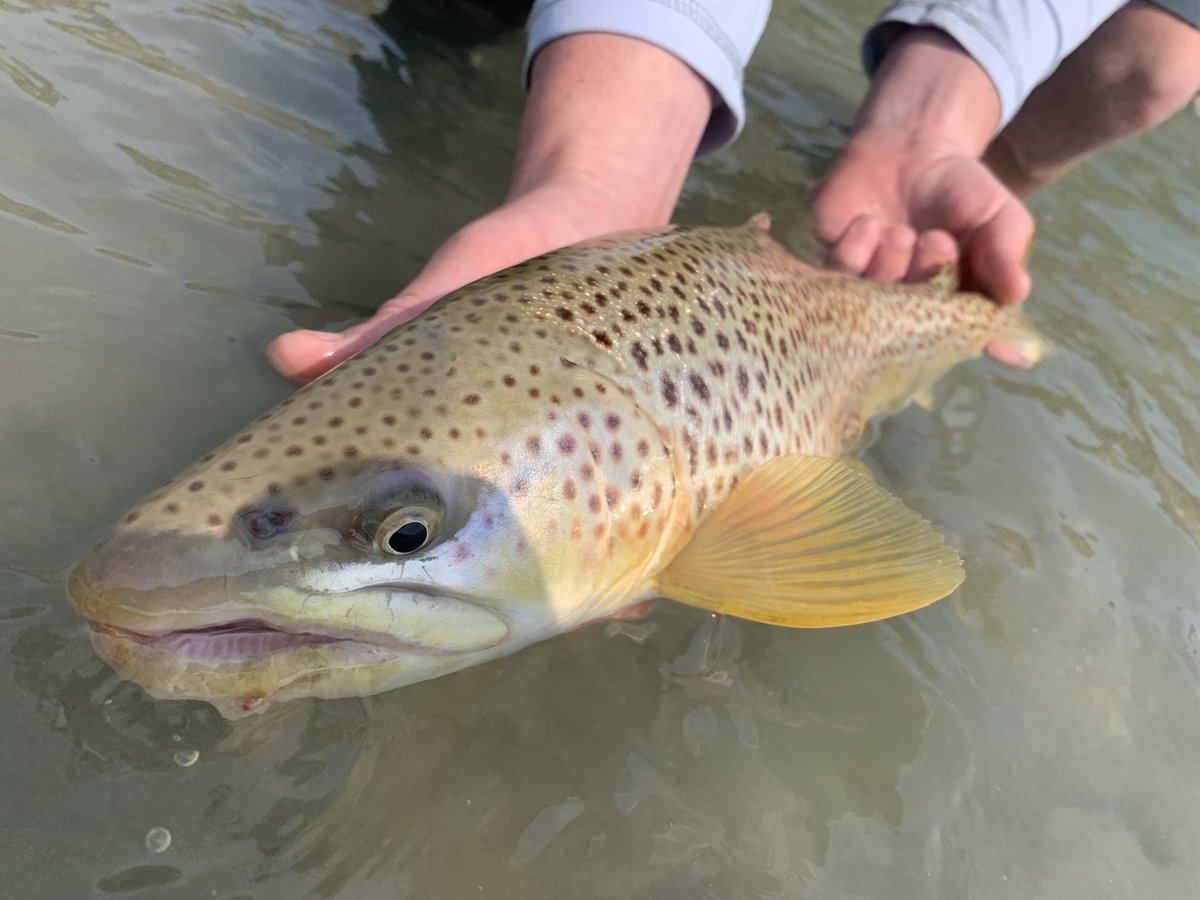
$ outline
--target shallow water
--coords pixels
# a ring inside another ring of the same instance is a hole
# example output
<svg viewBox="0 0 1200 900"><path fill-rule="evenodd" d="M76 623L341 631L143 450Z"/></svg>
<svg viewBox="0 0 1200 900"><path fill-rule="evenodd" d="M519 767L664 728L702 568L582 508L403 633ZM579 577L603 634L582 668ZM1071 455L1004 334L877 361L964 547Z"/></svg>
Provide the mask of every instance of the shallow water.
<svg viewBox="0 0 1200 900"><path fill-rule="evenodd" d="M1033 374L1013 374L982 364L956 371L942 385L936 414L910 410L884 424L868 459L883 481L951 536L968 562L967 584L949 600L891 623L804 634L726 620L664 603L648 622L583 630L486 666L368 700L292 703L232 725L201 703L154 702L100 664L62 593L66 569L107 521L288 392L261 355L267 339L288 327L350 320L404 284L443 236L502 196L519 108L521 38L415 10L376 21L374 2L192 1L127 4L0 0L0 272L0 438L8 460L0 477L0 703L0 882L10 897L427 898L476 897L815 898L1188 898L1200 895L1200 788L1193 759L1200 740L1200 615L1195 584L1200 523L1200 330L1194 310L1200 271L1200 120L1189 114L1085 167L1032 204L1040 222L1030 311L1060 350ZM803 197L833 157L863 86L854 45L875 4L780 3L748 81L753 123L736 148L695 168L678 220L726 225L771 207L777 235L800 252L810 247Z"/></svg>

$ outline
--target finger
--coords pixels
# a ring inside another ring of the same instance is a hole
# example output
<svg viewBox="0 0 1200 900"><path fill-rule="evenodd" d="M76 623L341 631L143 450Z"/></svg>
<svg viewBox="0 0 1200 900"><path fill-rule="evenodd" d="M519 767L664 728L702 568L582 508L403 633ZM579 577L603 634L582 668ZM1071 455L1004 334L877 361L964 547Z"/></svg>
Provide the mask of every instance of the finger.
<svg viewBox="0 0 1200 900"><path fill-rule="evenodd" d="M999 340L987 343L985 350L991 358L1010 367L1023 370L1031 368L1037 361L1036 357L1032 358L1026 354L1018 344L1006 341Z"/></svg>
<svg viewBox="0 0 1200 900"><path fill-rule="evenodd" d="M999 212L972 235L965 248L966 271L973 286L1003 304L1018 304L1027 297L1030 289L1030 280L1023 264L1034 233L1034 220L1024 206L1015 201L1004 205Z"/></svg>
<svg viewBox="0 0 1200 900"><path fill-rule="evenodd" d="M388 301L367 321L353 326L340 333L309 330L299 330L285 333L275 338L267 348L268 359L279 373L293 383L304 384L322 375L381 338L386 333L414 316L430 304L409 296L401 295Z"/></svg>
<svg viewBox="0 0 1200 900"><path fill-rule="evenodd" d="M830 250L827 259L827 266L855 275L861 275L869 265L877 250L882 234L882 227L879 221L869 216L863 215L853 220Z"/></svg>
<svg viewBox="0 0 1200 900"><path fill-rule="evenodd" d="M957 266L959 254L958 244L949 232L941 229L932 229L922 233L917 237L910 264L905 280L912 282L924 281L934 276L946 265Z"/></svg>
<svg viewBox="0 0 1200 900"><path fill-rule="evenodd" d="M890 226L884 230L874 255L864 272L864 277L883 282L891 282L899 280L908 272L916 240L916 233L910 226L897 224Z"/></svg>

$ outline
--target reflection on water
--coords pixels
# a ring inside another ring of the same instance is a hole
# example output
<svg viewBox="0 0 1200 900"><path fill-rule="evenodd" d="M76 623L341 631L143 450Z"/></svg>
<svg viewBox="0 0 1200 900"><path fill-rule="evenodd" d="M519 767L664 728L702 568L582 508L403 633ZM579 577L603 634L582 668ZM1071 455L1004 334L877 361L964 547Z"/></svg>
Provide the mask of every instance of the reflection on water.
<svg viewBox="0 0 1200 900"><path fill-rule="evenodd" d="M580 631L486 666L365 701L291 703L231 726L202 704L154 702L101 665L62 597L64 571L106 521L288 392L266 368L261 347L284 327L351 319L401 286L445 234L502 196L519 111L521 42L508 4L489 19L460 4L405 3L378 19L376 3L158 2L128 4L0 0L0 116L6 124L0 182L0 372L7 386L0 421L6 456L0 570L0 690L7 716L0 737L0 874L11 896L422 897L1196 897L1200 791L1192 772L1199 734L1200 622L1194 585L1200 521L1200 328L1194 315L1200 192L1200 121L1191 115L1098 160L1034 202L1040 222L1032 313L1060 350L1034 374L1010 374L980 365L952 375L933 414L910 410L883 424L868 460L883 482L950 534L968 563L968 582L952 599L898 621L827 633L791 633L663 604L649 621ZM780 237L811 253L802 197L835 155L862 86L853 45L873 3L778 5L749 83L753 124L735 150L696 167L679 218L728 224L770 206Z"/></svg>

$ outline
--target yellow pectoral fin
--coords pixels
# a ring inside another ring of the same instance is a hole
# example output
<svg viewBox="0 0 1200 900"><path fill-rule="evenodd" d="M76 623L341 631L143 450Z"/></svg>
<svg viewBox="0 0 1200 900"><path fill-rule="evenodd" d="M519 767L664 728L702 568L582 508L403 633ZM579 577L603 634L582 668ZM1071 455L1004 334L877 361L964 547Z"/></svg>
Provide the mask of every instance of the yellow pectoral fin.
<svg viewBox="0 0 1200 900"><path fill-rule="evenodd" d="M964 578L961 560L924 519L847 463L817 457L789 456L772 460L754 471L699 528L693 538L655 580L655 587L664 596L705 609L770 624L814 628L869 622L913 611L951 593Z"/></svg>

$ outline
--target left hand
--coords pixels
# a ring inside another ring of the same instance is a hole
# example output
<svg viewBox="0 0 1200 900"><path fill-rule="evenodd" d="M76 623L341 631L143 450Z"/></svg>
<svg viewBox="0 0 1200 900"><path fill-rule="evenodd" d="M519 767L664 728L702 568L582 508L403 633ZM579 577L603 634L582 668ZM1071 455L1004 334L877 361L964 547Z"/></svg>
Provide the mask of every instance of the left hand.
<svg viewBox="0 0 1200 900"><path fill-rule="evenodd" d="M829 247L829 263L850 273L884 281L924 279L949 262L958 265L964 285L981 291L1003 303L1020 303L1031 288L1023 263L1034 231L1033 217L980 160L1000 119L999 97L987 73L950 37L937 29L913 28L898 36L886 53L857 117L856 132L811 200L817 234Z"/></svg>
<svg viewBox="0 0 1200 900"><path fill-rule="evenodd" d="M1034 233L1034 218L980 161L947 141L914 139L910 136L861 132L852 139L833 168L814 193L811 202L818 237L828 245L828 264L848 272L881 281L922 280L948 263L958 265L964 285L980 291L1003 303L1020 303L1029 294L1030 282L1023 263Z"/></svg>

